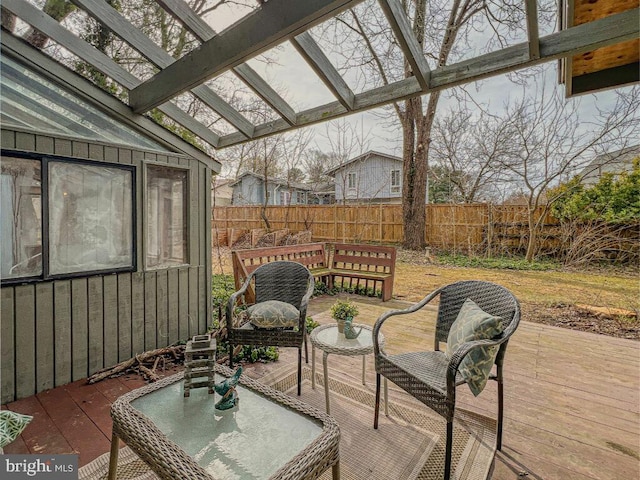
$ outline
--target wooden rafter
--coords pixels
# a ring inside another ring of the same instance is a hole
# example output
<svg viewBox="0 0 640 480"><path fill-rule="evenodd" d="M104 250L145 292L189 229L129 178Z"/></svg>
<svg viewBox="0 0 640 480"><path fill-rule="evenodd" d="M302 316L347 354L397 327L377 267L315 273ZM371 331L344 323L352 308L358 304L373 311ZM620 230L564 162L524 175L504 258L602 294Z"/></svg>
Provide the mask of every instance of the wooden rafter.
<svg viewBox="0 0 640 480"><path fill-rule="evenodd" d="M305 32L291 39L291 42L296 49L327 87L335 96L346 111L353 110L353 106L355 95L351 89L315 41L308 32Z"/></svg>
<svg viewBox="0 0 640 480"><path fill-rule="evenodd" d="M175 63L174 59L164 50L158 46L114 9L104 1L92 0L72 0L94 18L111 30L155 65L165 70ZM249 121L211 89L203 85L198 85L191 89L191 93L226 120L248 138L252 138L254 127ZM130 90L130 97L140 86L140 85ZM155 107L165 102L164 101L153 106ZM135 113L144 113L140 110ZM167 97L166 101L171 100Z"/></svg>
<svg viewBox="0 0 640 480"><path fill-rule="evenodd" d="M247 64L241 64L233 69L234 73L275 111L291 125L295 125L296 115L292 107L257 73ZM202 42L206 42L216 36L216 32L182 0L155 0L159 4L179 21L197 38Z"/></svg>
<svg viewBox="0 0 640 480"><path fill-rule="evenodd" d="M536 59L530 58L528 42L516 45L450 65L444 66L431 71L430 80L430 91L440 90L499 74L520 69L635 38L639 37L640 8L631 10L548 35L540 38L540 57ZM416 78L411 77L355 95L353 111L363 111L424 93ZM298 125L303 126L340 117L347 113L339 102L335 102L298 113ZM285 122L278 121L256 126L255 137L257 138L281 132L289 128ZM220 148L240 143L244 140L235 133L221 137Z"/></svg>
<svg viewBox="0 0 640 480"><path fill-rule="evenodd" d="M231 28L205 42L198 48L190 52L133 90L130 95L130 104L137 113L146 111L191 88L255 56L280 43L288 37L299 34L324 20L337 14L357 1L352 0L268 0L262 7L246 17Z"/></svg>
<svg viewBox="0 0 640 480"><path fill-rule="evenodd" d="M537 0L525 0L527 28L530 58L535 59L540 58L539 28L538 23L537 4Z"/></svg>
<svg viewBox="0 0 640 480"><path fill-rule="evenodd" d="M409 63L416 78L424 91L428 91L429 87L429 79L430 69L419 42L412 31L410 22L401 4L396 0L378 0L404 53L406 59Z"/></svg>

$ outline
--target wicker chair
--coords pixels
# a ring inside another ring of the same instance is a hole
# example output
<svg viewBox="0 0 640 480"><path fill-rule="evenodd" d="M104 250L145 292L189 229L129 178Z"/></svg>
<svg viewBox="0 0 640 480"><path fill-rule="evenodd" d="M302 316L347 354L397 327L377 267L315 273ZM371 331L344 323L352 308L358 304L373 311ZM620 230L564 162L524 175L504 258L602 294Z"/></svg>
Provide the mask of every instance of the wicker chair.
<svg viewBox="0 0 640 480"><path fill-rule="evenodd" d="M309 300L314 290L314 277L304 265L295 262L281 261L263 264L250 274L240 289L231 296L226 307L227 330L230 353L236 345L298 347L298 395L301 394L302 348L304 342L306 361L308 362L306 327L306 313ZM256 329L248 322L239 326L233 314L238 301L244 294L252 281L257 303L273 300L277 300L291 304L299 311L299 322L296 329ZM233 367L232 355L230 355L230 366Z"/></svg>
<svg viewBox="0 0 640 480"><path fill-rule="evenodd" d="M381 375L393 382L446 419L447 423L447 432L445 456L445 480L450 478L454 414L456 386L466 383L458 371L461 360L476 346L500 345L495 362L497 369L489 378L497 381L498 390L497 449L501 449L503 413L503 364L508 340L517 328L520 318L520 309L518 301L506 288L492 283L480 281L461 281L440 288L430 294L418 303L404 310L392 310L381 315L374 326L373 333L376 376L376 399L374 419L374 428L378 428L378 422L380 403L380 385ZM439 305L436 323L434 351L425 351L388 355L378 343L378 338L382 325L392 317L418 311L439 296ZM447 341L449 331L466 299L474 301L481 309L490 314L502 318L503 333L499 337L489 340L478 340L465 343L458 348L449 360L439 348L439 343Z"/></svg>

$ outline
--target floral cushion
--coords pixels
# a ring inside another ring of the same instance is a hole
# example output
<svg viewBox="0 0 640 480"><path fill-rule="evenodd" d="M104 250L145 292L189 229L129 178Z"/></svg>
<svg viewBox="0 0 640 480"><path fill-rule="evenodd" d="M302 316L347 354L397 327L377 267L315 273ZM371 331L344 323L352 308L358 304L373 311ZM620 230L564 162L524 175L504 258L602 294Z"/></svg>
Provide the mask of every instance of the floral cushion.
<svg viewBox="0 0 640 480"><path fill-rule="evenodd" d="M15 440L34 417L6 410L2 410L0 413L0 448L2 448Z"/></svg>
<svg viewBox="0 0 640 480"><path fill-rule="evenodd" d="M254 304L245 311L251 324L257 328L267 328L271 329L278 328L288 328L297 327L299 323L299 310L289 303L273 300Z"/></svg>
<svg viewBox="0 0 640 480"><path fill-rule="evenodd" d="M466 299L461 309L449 332L446 352L448 359L452 356L458 347L466 342L474 340L491 339L503 332L501 319L485 312L471 299ZM484 389L491 371L498 349L497 345L472 349L465 357L460 364L458 370L468 385L473 394L477 396Z"/></svg>

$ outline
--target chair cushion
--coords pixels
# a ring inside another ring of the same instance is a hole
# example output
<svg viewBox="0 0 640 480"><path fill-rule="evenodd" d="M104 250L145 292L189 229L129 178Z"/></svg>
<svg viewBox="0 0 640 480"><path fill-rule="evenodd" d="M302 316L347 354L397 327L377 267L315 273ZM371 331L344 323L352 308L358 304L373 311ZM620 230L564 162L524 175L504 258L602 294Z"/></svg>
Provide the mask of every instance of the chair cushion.
<svg viewBox="0 0 640 480"><path fill-rule="evenodd" d="M2 448L15 440L34 417L6 410L2 410L0 413L0 448Z"/></svg>
<svg viewBox="0 0 640 480"><path fill-rule="evenodd" d="M474 302L470 299L466 299L456 319L452 325L448 335L446 352L448 359L452 356L458 347L468 341L476 340L491 339L502 333L502 326L501 319L484 311ZM491 371L498 350L497 346L475 348L468 353L460 364L458 370L468 385L475 397L484 389Z"/></svg>
<svg viewBox="0 0 640 480"><path fill-rule="evenodd" d="M253 305L246 310L246 314L251 324L257 328L268 328L268 329L297 327L299 322L299 310L289 303L273 300L269 301L261 302Z"/></svg>

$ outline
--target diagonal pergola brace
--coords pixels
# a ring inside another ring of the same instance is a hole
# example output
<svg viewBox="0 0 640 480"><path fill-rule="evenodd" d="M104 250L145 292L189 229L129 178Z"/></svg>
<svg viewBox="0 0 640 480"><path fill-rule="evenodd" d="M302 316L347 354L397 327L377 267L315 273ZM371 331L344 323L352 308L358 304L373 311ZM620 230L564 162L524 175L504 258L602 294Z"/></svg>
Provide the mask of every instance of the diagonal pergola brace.
<svg viewBox="0 0 640 480"><path fill-rule="evenodd" d="M159 68L164 69L176 63L173 57L161 48L134 26L118 12L104 1L94 0L73 0L73 2L83 9L95 19L103 24ZM241 132L248 138L252 137L255 126L241 114L208 87L201 85L193 89L192 93L204 103ZM130 90L130 103L133 92L140 88L140 85ZM153 107L155 107L171 99L168 98ZM135 111L142 114L146 111Z"/></svg>
<svg viewBox="0 0 640 480"><path fill-rule="evenodd" d="M241 64L233 69L234 73L266 103L292 126L296 124L296 114L292 107L256 72L247 64ZM186 29L202 42L206 42L216 36L216 32L199 16L194 12L184 0L156 0L156 2L183 24Z"/></svg>
<svg viewBox="0 0 640 480"><path fill-rule="evenodd" d="M388 20L398 42L405 55L405 57L411 68L421 87L425 93L429 90L429 81L430 69L427 61L421 46L412 30L410 22L401 4L396 0L379 0L380 5Z"/></svg>
<svg viewBox="0 0 640 480"><path fill-rule="evenodd" d="M355 96L354 93L309 33L305 32L291 39L291 43L323 82L334 95L346 110L353 110L354 100Z"/></svg>
<svg viewBox="0 0 640 480"><path fill-rule="evenodd" d="M198 48L190 52L133 90L130 95L131 105L137 113L146 111L190 88L232 68L280 43L291 36L296 35L333 16L360 0L270 0L262 4L261 8L250 14L231 28L205 42Z"/></svg>

